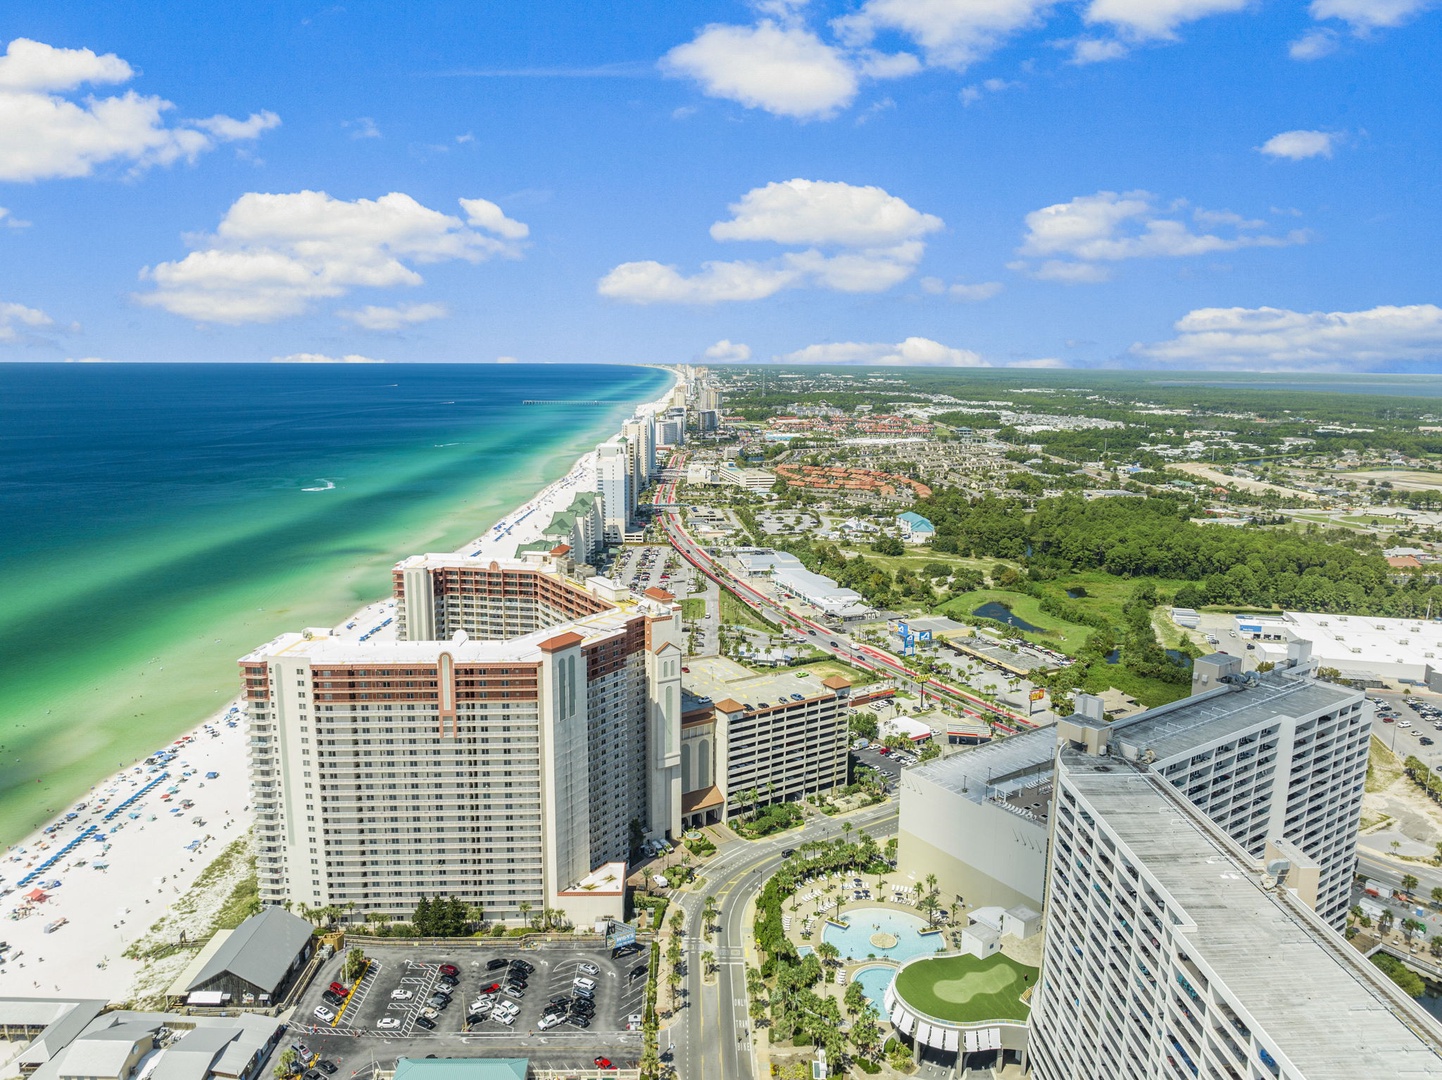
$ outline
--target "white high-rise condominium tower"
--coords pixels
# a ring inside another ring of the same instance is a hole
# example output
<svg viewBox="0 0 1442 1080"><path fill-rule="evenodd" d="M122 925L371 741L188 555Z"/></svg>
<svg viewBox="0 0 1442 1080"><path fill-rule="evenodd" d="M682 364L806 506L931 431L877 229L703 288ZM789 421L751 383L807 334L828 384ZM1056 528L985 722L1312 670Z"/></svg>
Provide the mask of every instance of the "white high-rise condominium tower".
<svg viewBox="0 0 1442 1080"><path fill-rule="evenodd" d="M407 919L421 896L449 895L482 908L490 918L515 918L523 902L533 910L560 909L578 923L620 915L625 862L637 837L659 837L680 827L680 608L663 595L632 601L602 579L573 580L565 558L483 563L458 556L417 556L396 567L396 593L406 639L394 642L341 640L323 630L283 635L240 661L247 694L261 898L269 904L291 899L313 906L354 904L355 918L369 912Z"/></svg>
<svg viewBox="0 0 1442 1080"><path fill-rule="evenodd" d="M606 543L618 544L622 542L634 516L635 505L634 466L628 441L619 434L597 446L597 488L602 498L603 537Z"/></svg>
<svg viewBox="0 0 1442 1080"><path fill-rule="evenodd" d="M1288 844L1270 845L1262 860L1253 859L1173 787L1138 764L1069 747L1059 753L1049 858L1043 964L1032 1004L1028 1052L1035 1080L1348 1080L1362 1076L1395 1080L1442 1076L1442 1048L1435 1023L1312 910L1318 886L1317 867Z"/></svg>
<svg viewBox="0 0 1442 1080"><path fill-rule="evenodd" d="M1314 680L1300 651L1296 668L1242 677L1238 658L1220 654L1196 660L1193 696L1111 723L1104 719L1099 700L1078 695L1079 714L1059 722L1056 729L1025 733L903 773L899 831L901 863L935 872L943 892L973 904L1041 906L1056 738L1084 738L1152 771L1171 784L1255 858L1271 839L1289 840L1320 866L1318 914L1340 929L1347 913L1373 710L1361 691Z"/></svg>

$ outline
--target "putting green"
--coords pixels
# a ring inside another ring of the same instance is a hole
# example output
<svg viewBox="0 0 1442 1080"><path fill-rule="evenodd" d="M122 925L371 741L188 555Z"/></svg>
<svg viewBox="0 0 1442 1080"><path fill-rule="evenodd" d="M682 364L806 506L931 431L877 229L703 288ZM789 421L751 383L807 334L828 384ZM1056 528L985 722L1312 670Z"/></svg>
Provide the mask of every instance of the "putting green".
<svg viewBox="0 0 1442 1080"><path fill-rule="evenodd" d="M963 1023L994 1019L1026 1019L1030 1008L1019 998L1034 983L1038 969L1020 964L999 953L984 959L963 955L924 958L907 964L897 973L896 990L901 999L917 1011L940 1020Z"/></svg>
<svg viewBox="0 0 1442 1080"><path fill-rule="evenodd" d="M976 971L957 979L940 980L933 984L932 991L939 999L955 1004L964 1004L976 996L996 993L1019 980L1017 973L1009 967L997 967L987 971Z"/></svg>

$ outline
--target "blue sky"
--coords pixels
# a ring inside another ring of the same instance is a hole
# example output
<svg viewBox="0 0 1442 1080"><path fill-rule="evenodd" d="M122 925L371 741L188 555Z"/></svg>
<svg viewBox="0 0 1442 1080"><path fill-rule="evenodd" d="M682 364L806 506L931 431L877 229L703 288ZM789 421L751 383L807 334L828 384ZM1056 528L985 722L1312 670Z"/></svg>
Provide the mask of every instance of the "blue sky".
<svg viewBox="0 0 1442 1080"><path fill-rule="evenodd" d="M1442 7L1436 0L848 0L758 0L754 3L268 4L265 13L177 3L21 3L0 12L0 359L222 361L349 357L400 361L766 361L1312 370L1442 370L1439 297Z"/></svg>

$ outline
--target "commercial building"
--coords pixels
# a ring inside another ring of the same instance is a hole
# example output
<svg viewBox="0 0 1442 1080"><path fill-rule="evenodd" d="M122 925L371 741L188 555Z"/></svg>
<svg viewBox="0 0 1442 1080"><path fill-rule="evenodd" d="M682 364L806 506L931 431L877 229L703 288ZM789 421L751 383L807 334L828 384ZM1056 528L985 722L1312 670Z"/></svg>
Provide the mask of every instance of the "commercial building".
<svg viewBox="0 0 1442 1080"><path fill-rule="evenodd" d="M312 955L316 945L313 924L280 907L271 906L250 917L233 930L218 930L171 985L170 996L194 1005L234 1006L266 1005L281 1001Z"/></svg>
<svg viewBox="0 0 1442 1080"><path fill-rule="evenodd" d="M20 1044L11 1067L32 1080L198 1080L259 1080L266 1061L286 1031L286 1024L270 1016L246 1013L235 1016L139 1012L124 1010L105 1012L104 1001L33 998L0 998L0 1026L11 1045Z"/></svg>
<svg viewBox="0 0 1442 1080"><path fill-rule="evenodd" d="M797 557L787 552L768 549L742 549L736 554L742 570L749 577L769 577L775 588L785 596L802 600L828 616L844 622L862 621L876 616L876 610L856 591L838 585L834 580L807 570Z"/></svg>
<svg viewBox="0 0 1442 1080"><path fill-rule="evenodd" d="M935 535L935 527L928 519L913 511L907 511L898 515L897 519L902 541L911 544L920 544L929 542Z"/></svg>
<svg viewBox="0 0 1442 1080"><path fill-rule="evenodd" d="M1320 666L1338 669L1341 677L1365 686L1426 682L1429 668L1442 670L1442 622L1419 619L1402 619L1367 616L1286 612L1279 616L1235 616L1238 636L1253 643L1261 658L1274 661L1286 656L1287 646L1298 641L1310 642L1312 655Z"/></svg>
<svg viewBox="0 0 1442 1080"><path fill-rule="evenodd" d="M1077 695L1078 714L1049 728L1012 736L902 773L899 833L900 865L936 874L944 896L967 905L1026 906L1041 909L1057 739L1082 735L1170 783L1253 857L1261 857L1268 843L1282 838L1295 844L1319 869L1317 913L1339 928L1346 918L1373 712L1362 692L1314 680L1301 649L1294 668L1242 677L1238 658L1219 654L1195 661L1192 697L1108 723L1097 698Z"/></svg>
<svg viewBox="0 0 1442 1080"><path fill-rule="evenodd" d="M822 679L789 671L756 674L725 658L693 658L684 680L680 759L682 815L687 828L713 823L763 804L797 800L843 786L847 783L849 681L836 675Z"/></svg>
<svg viewBox="0 0 1442 1080"><path fill-rule="evenodd" d="M1062 748L1057 761L1043 964L1032 1006L1028 1052L1035 1080L1173 1080L1265 1078L1284 1080L1349 1080L1354 1077L1420 1078L1442 1076L1442 1052L1435 1023L1312 910L1317 870L1287 845L1269 846L1261 861L1243 849L1154 770L1080 739Z"/></svg>
<svg viewBox="0 0 1442 1080"><path fill-rule="evenodd" d="M740 487L749 492L757 494L764 494L770 492L775 482L775 474L765 469L740 467L733 461L725 461L720 467L718 474L719 484Z"/></svg>
<svg viewBox="0 0 1442 1080"><path fill-rule="evenodd" d="M634 470L634 460L629 442L623 436L617 435L597 446L597 490L602 498L603 543L617 544L622 543L635 515L637 491Z"/></svg>
<svg viewBox="0 0 1442 1080"><path fill-rule="evenodd" d="M319 630L285 634L240 660L246 690L261 897L269 905L290 898L312 906L353 904L356 919L369 911L407 919L421 896L449 895L484 910L488 918L516 918L520 905L572 911L589 922L595 904L567 904L576 887L607 864L628 859L634 822L648 838L675 832L680 820L680 607L659 590L635 601L605 578L577 579L564 553L523 562L483 562L461 556L419 555L400 564L393 575L403 640L356 642Z"/></svg>

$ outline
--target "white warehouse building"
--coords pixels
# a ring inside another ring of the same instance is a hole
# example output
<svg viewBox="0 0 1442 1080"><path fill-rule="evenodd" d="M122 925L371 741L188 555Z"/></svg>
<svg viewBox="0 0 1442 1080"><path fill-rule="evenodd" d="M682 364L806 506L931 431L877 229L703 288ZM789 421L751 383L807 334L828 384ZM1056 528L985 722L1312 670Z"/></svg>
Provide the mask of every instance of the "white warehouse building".
<svg viewBox="0 0 1442 1080"><path fill-rule="evenodd" d="M1236 615L1237 636L1253 645L1264 659L1275 661L1286 654L1287 645L1299 641L1311 642L1312 654L1320 666L1336 668L1342 677L1366 685L1403 682L1422 684L1427 680L1429 668L1442 670L1442 622L1419 619L1403 619L1372 616L1287 612L1279 616Z"/></svg>

